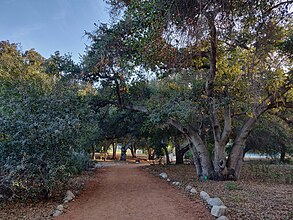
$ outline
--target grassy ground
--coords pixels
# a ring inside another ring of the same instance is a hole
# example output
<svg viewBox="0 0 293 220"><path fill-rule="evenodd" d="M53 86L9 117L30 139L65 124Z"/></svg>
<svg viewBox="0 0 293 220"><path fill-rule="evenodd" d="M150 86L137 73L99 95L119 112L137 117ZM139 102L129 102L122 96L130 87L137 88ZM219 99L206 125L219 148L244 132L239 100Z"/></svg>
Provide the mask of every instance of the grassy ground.
<svg viewBox="0 0 293 220"><path fill-rule="evenodd" d="M220 197L228 208L227 218L232 219L256 219L282 219L286 220L293 219L293 165L274 165L264 162L251 161L245 163L242 171L242 175L240 180L236 182L231 181L219 182L214 181L198 182L196 175L194 165L154 165L143 168L155 175L157 175L162 172L166 172L171 181L180 181L182 184L179 189L184 193L184 189L187 184L194 185L199 192L204 190L211 196L216 197ZM189 197L193 199L194 195ZM199 198L198 193L196 198Z"/></svg>

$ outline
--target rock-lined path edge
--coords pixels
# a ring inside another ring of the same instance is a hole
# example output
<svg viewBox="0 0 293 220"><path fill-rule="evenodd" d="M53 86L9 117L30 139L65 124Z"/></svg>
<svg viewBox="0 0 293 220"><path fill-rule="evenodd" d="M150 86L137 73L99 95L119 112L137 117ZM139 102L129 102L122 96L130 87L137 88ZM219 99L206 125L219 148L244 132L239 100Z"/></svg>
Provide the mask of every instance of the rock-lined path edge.
<svg viewBox="0 0 293 220"><path fill-rule="evenodd" d="M182 219L187 220L192 219L197 220L205 220L214 219L201 201L191 201L165 181L153 176L145 171L139 169L139 165L135 164L125 164L108 167L104 167L97 169L94 178L88 183L85 191L71 203L65 213L54 219L61 220L102 220L106 219L117 220L135 220L139 219L146 220L150 219L155 220L163 219L174 220Z"/></svg>

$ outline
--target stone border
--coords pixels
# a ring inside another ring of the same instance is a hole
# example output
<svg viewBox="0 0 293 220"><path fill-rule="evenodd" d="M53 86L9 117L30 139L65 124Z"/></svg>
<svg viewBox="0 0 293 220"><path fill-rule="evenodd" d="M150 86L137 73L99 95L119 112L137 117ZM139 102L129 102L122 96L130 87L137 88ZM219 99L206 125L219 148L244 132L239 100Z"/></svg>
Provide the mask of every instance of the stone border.
<svg viewBox="0 0 293 220"><path fill-rule="evenodd" d="M63 198L63 203L58 205L54 211L52 215L53 217L57 217L61 215L63 213L64 209L66 209L68 207L68 203L74 200L75 196L72 192L73 191L68 190L65 195L64 200Z"/></svg>
<svg viewBox="0 0 293 220"><path fill-rule="evenodd" d="M204 191L201 191L200 194L200 198L206 203L208 207L211 211L211 215L217 218L217 220L227 220L229 219L225 216L227 209L227 208L224 204L221 199L217 197L213 198L210 197L209 194ZM173 185L177 186L178 187L182 185L182 183L175 181L171 182L171 181L168 177L167 173L164 172L159 174L160 178L165 180ZM186 193L190 193L192 195L196 194L197 192L196 188L188 184L185 188L184 190Z"/></svg>

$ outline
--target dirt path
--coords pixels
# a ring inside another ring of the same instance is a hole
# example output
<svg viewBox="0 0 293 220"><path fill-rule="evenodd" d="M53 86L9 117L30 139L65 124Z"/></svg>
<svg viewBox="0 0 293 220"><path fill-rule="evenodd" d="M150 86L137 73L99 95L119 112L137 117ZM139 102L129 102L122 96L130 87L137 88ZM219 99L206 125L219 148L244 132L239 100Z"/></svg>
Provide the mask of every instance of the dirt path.
<svg viewBox="0 0 293 220"><path fill-rule="evenodd" d="M138 164L123 164L123 165L101 168L98 169L95 177L88 185L86 190L75 201L70 203L69 207L63 215L57 218L59 220L79 219L84 220L88 219L93 220L101 220L105 219L110 220L116 220L159 219L177 220L184 219L184 220L191 219L213 219L210 215L208 210L199 202L193 202L184 196L165 181L155 177L138 168Z"/></svg>

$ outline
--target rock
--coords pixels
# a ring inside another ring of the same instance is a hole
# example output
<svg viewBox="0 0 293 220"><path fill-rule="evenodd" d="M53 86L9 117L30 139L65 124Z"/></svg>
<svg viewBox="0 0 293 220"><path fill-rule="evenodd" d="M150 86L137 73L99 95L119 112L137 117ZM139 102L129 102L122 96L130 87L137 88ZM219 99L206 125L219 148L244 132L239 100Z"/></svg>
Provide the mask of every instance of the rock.
<svg viewBox="0 0 293 220"><path fill-rule="evenodd" d="M217 220L227 220L229 219L225 216L220 216L222 217L217 218Z"/></svg>
<svg viewBox="0 0 293 220"><path fill-rule="evenodd" d="M62 211L56 210L55 211L53 214L53 217L57 217L62 214Z"/></svg>
<svg viewBox="0 0 293 220"><path fill-rule="evenodd" d="M200 194L201 199L205 201L211 197L208 195L209 194L204 191L201 191Z"/></svg>
<svg viewBox="0 0 293 220"><path fill-rule="evenodd" d="M167 181L168 182L172 181L168 178Z"/></svg>
<svg viewBox="0 0 293 220"><path fill-rule="evenodd" d="M223 206L219 206L215 205L216 206L213 206L211 210L211 214L216 217L224 216L226 212L227 207L222 205Z"/></svg>
<svg viewBox="0 0 293 220"><path fill-rule="evenodd" d="M220 206L224 205L220 198L215 197L217 198L210 198L206 200L209 205L212 206Z"/></svg>
<svg viewBox="0 0 293 220"><path fill-rule="evenodd" d="M69 189L66 193L66 194L63 200L65 204L66 203L67 203L75 198L75 196Z"/></svg>
<svg viewBox="0 0 293 220"><path fill-rule="evenodd" d="M187 185L185 188L185 192L189 192L193 187L191 185Z"/></svg>
<svg viewBox="0 0 293 220"><path fill-rule="evenodd" d="M161 178L165 179L169 176L165 173L160 173L160 175L159 175Z"/></svg>
<svg viewBox="0 0 293 220"><path fill-rule="evenodd" d="M63 211L64 207L63 205L58 205L56 209L56 210Z"/></svg>
<svg viewBox="0 0 293 220"><path fill-rule="evenodd" d="M178 186L180 185L180 182L174 182L176 181L172 182L173 185Z"/></svg>
<svg viewBox="0 0 293 220"><path fill-rule="evenodd" d="M75 195L71 192L73 191L68 190L66 193L66 196L71 196L69 197L75 198Z"/></svg>
<svg viewBox="0 0 293 220"><path fill-rule="evenodd" d="M68 196L65 196L63 200L65 204L66 203L69 202L73 200L73 197L66 195Z"/></svg>
<svg viewBox="0 0 293 220"><path fill-rule="evenodd" d="M193 186L190 190L190 193L194 194L198 192L197 191Z"/></svg>

